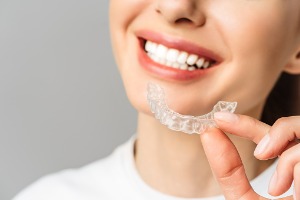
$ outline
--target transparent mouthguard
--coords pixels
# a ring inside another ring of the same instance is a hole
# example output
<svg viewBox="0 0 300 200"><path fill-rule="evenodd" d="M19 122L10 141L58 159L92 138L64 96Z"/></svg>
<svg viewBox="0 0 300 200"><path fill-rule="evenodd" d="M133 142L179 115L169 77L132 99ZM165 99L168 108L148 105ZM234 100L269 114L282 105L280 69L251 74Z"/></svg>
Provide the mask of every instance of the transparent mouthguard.
<svg viewBox="0 0 300 200"><path fill-rule="evenodd" d="M193 133L199 134L203 133L207 128L212 127L217 127L214 118L214 113L222 111L229 112L233 113L237 106L237 102L230 102L220 101L214 106L212 111L204 115L199 116L183 115L176 112L170 109L166 104L164 91L159 85L150 83L148 85L148 90L147 99L151 109L151 111L160 122L165 125L170 129L176 131L180 131L189 134L195 134Z"/></svg>

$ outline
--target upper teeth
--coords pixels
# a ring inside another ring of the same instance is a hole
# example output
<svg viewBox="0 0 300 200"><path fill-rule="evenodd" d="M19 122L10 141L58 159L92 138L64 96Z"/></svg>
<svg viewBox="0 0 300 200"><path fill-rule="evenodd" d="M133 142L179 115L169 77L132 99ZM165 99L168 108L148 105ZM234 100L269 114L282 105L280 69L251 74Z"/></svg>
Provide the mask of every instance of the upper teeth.
<svg viewBox="0 0 300 200"><path fill-rule="evenodd" d="M184 70L189 70L191 71L196 70L196 67L200 69L200 68L205 69L209 67L212 63L211 61L207 60L204 58L194 54L189 54L188 52L182 51L176 49L168 48L166 46L149 41L146 41L145 48L145 49L149 57L156 62L171 67Z"/></svg>

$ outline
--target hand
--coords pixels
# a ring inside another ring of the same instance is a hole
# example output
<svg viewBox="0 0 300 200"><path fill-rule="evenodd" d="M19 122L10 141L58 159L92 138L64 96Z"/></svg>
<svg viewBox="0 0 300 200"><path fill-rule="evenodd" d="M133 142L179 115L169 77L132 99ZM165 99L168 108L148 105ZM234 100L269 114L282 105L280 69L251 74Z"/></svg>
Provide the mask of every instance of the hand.
<svg viewBox="0 0 300 200"><path fill-rule="evenodd" d="M243 164L235 147L224 132L232 134L246 138L258 144L254 154L259 159L269 159L279 156L278 165L276 171L271 180L269 187L269 193L274 196L280 195L289 189L294 179L294 200L300 200L300 146L299 142L300 134L300 116L295 117L281 118L272 126L270 126L253 118L246 116L227 113L219 113L215 115L215 119L219 128L213 128L200 135L203 146L214 174L222 189L225 197L229 200L237 200L241 199L245 200L266 199L254 192L246 176ZM293 199L291 196L283 199ZM215 146L219 148L210 148Z"/></svg>

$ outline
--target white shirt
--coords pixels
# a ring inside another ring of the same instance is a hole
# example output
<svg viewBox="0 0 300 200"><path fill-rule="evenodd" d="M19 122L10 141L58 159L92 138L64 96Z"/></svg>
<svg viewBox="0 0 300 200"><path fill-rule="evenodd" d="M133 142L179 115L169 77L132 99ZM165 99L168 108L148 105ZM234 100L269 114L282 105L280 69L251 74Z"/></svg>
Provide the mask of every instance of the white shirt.
<svg viewBox="0 0 300 200"><path fill-rule="evenodd" d="M135 166L133 149L134 147L135 136L119 147L109 156L105 158L78 169L73 169L65 170L55 174L46 176L42 178L24 190L12 200L223 200L224 196L217 196L206 198L183 198L171 196L157 191L149 186L142 180L137 171ZM276 167L276 162L274 164L252 181L251 184L255 191L261 195L269 198L273 198L267 194L268 183ZM292 195L292 190L291 189L283 196Z"/></svg>

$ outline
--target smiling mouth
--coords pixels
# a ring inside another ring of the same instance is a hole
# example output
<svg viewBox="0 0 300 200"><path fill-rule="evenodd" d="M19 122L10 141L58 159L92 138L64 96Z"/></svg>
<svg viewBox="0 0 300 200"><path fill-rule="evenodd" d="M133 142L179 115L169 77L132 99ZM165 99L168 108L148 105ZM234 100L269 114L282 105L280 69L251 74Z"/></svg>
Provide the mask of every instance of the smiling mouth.
<svg viewBox="0 0 300 200"><path fill-rule="evenodd" d="M149 40L144 40L143 42L143 46L144 50L150 59L156 63L172 68L187 71L203 70L213 67L216 62L215 60L199 55L185 51L174 48L169 48L162 44L156 43Z"/></svg>

